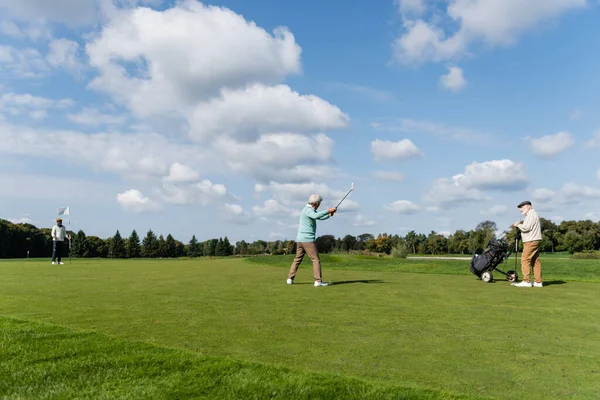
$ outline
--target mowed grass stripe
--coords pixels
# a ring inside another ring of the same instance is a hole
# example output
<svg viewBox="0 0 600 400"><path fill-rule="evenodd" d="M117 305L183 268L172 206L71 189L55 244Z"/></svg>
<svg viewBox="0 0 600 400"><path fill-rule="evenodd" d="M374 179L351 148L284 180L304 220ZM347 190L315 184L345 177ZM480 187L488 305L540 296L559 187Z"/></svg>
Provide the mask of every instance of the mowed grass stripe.
<svg viewBox="0 0 600 400"><path fill-rule="evenodd" d="M0 397L7 399L57 399L61 398L128 399L165 399L180 398L233 399L461 399L467 398L428 390L396 387L378 387L364 381L328 374L316 374L291 369L205 356L140 343L117 340L95 333L77 333L64 328L0 317Z"/></svg>
<svg viewBox="0 0 600 400"><path fill-rule="evenodd" d="M359 256L344 254L324 254L320 256L325 274L330 270L345 270L416 273L427 274L456 275L474 276L469 270L470 260L458 260L448 259L444 260L428 259L396 259L388 257ZM572 259L551 255L545 255L540 258L543 266L543 273L545 281L591 282L600 283L600 260L588 260ZM288 269L294 258L293 254L283 256L260 256L247 258L247 262L260 265L268 265ZM515 265L515 254L498 267L504 272L516 269L521 277L520 252ZM301 268L311 269L311 260L305 256ZM495 270L494 277L498 280L505 280L505 276Z"/></svg>
<svg viewBox="0 0 600 400"><path fill-rule="evenodd" d="M115 337L193 351L199 354L301 369L325 374L334 373L368 380L371 384L427 388L468 395L504 399L521 399L526 392L529 399L578 398L595 399L600 391L597 364L600 354L599 338L600 302L597 284L555 280L544 289L522 289L509 286L506 281L484 284L471 275L451 275L345 270L343 260L338 263L339 269L325 269L325 279L334 281L335 285L325 288L312 288L312 270L303 264L295 285L285 285L286 270L284 261L278 268L229 259L225 260L79 260L59 267L37 262L13 262L0 265L0 304L2 313L20 318L67 326L74 329L100 332Z"/></svg>

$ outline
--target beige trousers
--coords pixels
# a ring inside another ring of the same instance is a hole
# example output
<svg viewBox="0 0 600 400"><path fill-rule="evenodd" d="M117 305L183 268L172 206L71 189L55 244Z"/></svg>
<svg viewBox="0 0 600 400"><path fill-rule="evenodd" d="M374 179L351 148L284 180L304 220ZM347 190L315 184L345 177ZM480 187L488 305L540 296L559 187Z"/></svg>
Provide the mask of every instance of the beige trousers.
<svg viewBox="0 0 600 400"><path fill-rule="evenodd" d="M316 244L315 242L298 242L297 247L296 256L292 264L288 275L288 279L294 279L295 276L300 265L301 264L305 254L308 254L313 264L313 269L314 277L315 281L321 281L322 277L320 260Z"/></svg>
<svg viewBox="0 0 600 400"><path fill-rule="evenodd" d="M540 248L541 242L537 241L531 242L523 242L523 251L521 259L522 273L523 277L522 280L526 282L530 282L531 267L533 264L534 280L537 283L542 283L542 267L541 263L539 259Z"/></svg>

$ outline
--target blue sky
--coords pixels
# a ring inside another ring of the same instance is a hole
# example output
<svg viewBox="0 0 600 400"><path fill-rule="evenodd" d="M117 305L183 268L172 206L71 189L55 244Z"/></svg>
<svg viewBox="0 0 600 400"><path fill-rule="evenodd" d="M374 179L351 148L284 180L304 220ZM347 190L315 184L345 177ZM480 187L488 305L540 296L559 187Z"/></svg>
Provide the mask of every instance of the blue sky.
<svg viewBox="0 0 600 400"><path fill-rule="evenodd" d="M227 235L231 240L294 239L299 212L311 193L321 193L325 208L336 204L354 182L355 189L333 219L319 223L318 234L405 233L409 230L425 233L473 229L481 220L490 219L503 228L521 218L515 205L528 198L543 217L557 221L575 219L600 220L600 122L597 116L600 105L600 66L599 3L585 0L530 0L526 5L514 0L411 0L324 2L239 1L179 2L152 0L62 0L51 7L43 0L0 0L0 204L3 218L51 227L58 207L71 206L70 228L103 237L150 230L188 242L193 233L201 240Z"/></svg>

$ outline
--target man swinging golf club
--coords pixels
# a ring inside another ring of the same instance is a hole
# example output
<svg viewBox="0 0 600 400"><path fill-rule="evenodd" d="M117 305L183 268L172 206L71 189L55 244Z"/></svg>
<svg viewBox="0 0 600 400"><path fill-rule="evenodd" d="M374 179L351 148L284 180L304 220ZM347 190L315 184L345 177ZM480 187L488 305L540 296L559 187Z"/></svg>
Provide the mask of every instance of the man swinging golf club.
<svg viewBox="0 0 600 400"><path fill-rule="evenodd" d="M327 210L319 212L317 211L322 201L322 197L317 194L311 194L308 200L308 203L301 212L298 232L296 240L297 244L296 256L292 264L288 275L287 284L293 284L295 276L305 254L308 254L313 263L314 283L314 287L327 286L328 284L322 282L322 274L320 260L316 243L316 220L324 220L329 218L335 214L337 207L331 208Z"/></svg>

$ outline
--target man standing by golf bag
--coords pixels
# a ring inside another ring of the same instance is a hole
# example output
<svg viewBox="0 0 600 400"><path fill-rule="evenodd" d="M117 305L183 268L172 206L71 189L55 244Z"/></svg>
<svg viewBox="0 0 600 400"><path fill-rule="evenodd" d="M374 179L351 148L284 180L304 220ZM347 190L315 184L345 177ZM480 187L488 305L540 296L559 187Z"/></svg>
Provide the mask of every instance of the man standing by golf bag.
<svg viewBox="0 0 600 400"><path fill-rule="evenodd" d="M516 222L513 226L518 229L521 233L523 245L523 251L521 259L522 273L522 281L518 283L511 284L517 287L532 287L530 279L531 267L533 264L534 280L533 287L541 287L543 286L542 279L542 266L539 257L542 235L540 218L536 211L533 209L530 201L524 201L517 206L525 218L523 222Z"/></svg>

